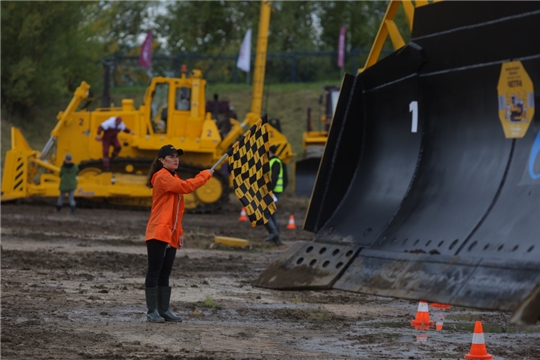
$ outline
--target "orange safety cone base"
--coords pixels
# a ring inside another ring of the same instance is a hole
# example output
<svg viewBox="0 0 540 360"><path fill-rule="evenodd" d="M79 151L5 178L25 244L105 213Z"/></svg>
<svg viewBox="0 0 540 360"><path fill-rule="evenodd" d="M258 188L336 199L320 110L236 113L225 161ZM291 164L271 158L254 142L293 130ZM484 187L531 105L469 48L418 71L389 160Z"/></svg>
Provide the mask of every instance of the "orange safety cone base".
<svg viewBox="0 0 540 360"><path fill-rule="evenodd" d="M469 353L464 356L466 359L477 360L492 360L493 358L494 357L490 354L482 355L473 355Z"/></svg>

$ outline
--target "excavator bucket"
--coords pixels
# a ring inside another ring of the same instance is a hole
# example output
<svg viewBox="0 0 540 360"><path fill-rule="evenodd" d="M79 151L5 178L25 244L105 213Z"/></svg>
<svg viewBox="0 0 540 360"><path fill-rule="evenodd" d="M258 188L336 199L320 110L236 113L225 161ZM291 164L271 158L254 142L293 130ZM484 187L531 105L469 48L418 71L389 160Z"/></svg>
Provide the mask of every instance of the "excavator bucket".
<svg viewBox="0 0 540 360"><path fill-rule="evenodd" d="M540 66L540 38L535 35L540 18L540 2L462 2L446 1L416 9L411 42L356 76L346 75L303 229L317 233L312 242L298 243L260 275L257 286L280 289L327 288L485 309L512 311L512 322L535 323L540 314L540 119L535 115L535 102L539 102Z"/></svg>

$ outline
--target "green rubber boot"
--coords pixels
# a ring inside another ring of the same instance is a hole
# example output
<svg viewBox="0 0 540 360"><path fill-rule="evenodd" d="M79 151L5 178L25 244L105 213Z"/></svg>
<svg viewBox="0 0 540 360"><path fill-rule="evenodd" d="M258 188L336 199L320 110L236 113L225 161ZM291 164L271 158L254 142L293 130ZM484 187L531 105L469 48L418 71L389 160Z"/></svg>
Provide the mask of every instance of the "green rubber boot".
<svg viewBox="0 0 540 360"><path fill-rule="evenodd" d="M148 308L147 317L148 321L152 322L161 323L165 322L165 319L159 315L157 308L158 300L157 302L158 297L157 292L157 287L153 288L145 288L146 302Z"/></svg>
<svg viewBox="0 0 540 360"><path fill-rule="evenodd" d="M181 322L182 318L176 315L170 311L170 307L171 287L167 286L162 287L158 287L157 294L158 303L157 301L158 311L159 315L167 321L176 322Z"/></svg>

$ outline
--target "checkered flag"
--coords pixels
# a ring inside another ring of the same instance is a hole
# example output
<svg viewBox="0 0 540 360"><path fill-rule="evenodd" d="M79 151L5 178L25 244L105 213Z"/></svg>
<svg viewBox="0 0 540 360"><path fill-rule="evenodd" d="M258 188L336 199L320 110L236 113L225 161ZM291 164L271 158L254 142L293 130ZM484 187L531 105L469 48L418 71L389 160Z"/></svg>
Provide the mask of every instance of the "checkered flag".
<svg viewBox="0 0 540 360"><path fill-rule="evenodd" d="M233 177L233 186L236 195L243 205L250 220L253 227L266 224L271 216L276 210L272 192L268 190L268 185L271 181L268 153L269 146L268 141L267 122L267 114L260 118L227 152Z"/></svg>

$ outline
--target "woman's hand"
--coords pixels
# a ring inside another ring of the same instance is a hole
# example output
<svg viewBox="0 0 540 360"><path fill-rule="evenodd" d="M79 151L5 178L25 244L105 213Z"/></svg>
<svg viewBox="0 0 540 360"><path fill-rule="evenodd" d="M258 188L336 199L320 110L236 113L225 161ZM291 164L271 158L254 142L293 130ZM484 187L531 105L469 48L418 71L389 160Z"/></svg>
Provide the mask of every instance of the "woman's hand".
<svg viewBox="0 0 540 360"><path fill-rule="evenodd" d="M215 170L211 169L207 169L211 174L212 175L213 175Z"/></svg>

